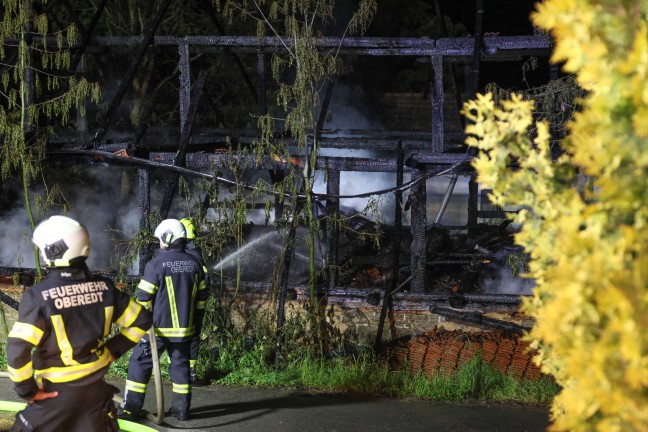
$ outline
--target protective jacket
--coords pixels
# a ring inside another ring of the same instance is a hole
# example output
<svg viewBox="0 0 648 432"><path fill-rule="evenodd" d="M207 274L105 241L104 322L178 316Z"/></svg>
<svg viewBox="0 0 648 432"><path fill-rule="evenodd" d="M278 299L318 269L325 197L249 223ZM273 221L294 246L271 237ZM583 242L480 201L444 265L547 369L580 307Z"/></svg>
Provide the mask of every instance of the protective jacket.
<svg viewBox="0 0 648 432"><path fill-rule="evenodd" d="M203 271L205 275L208 275L208 270L206 266L204 258L201 250L194 245L193 242L189 242L186 246L186 252L198 259L202 267Z"/></svg>
<svg viewBox="0 0 648 432"><path fill-rule="evenodd" d="M172 342L189 341L196 331L195 323L198 315L203 315L208 293L201 262L193 256L185 251L182 242L176 242L168 249L160 249L158 255L146 264L143 277L138 286L137 301L148 309L152 307L155 332L157 336L166 338Z"/></svg>
<svg viewBox="0 0 648 432"><path fill-rule="evenodd" d="M7 353L8 370L18 395L29 400L38 392L37 381L46 380L52 383L72 383L84 385L101 380L112 361L131 349L144 335L152 323L151 313L132 300L129 295L116 289L111 280L100 276L93 276L84 263L78 263L69 267L52 269L45 279L29 288L22 296L19 307L19 316L8 336ZM122 326L120 332L110 337L112 323Z"/></svg>
<svg viewBox="0 0 648 432"><path fill-rule="evenodd" d="M195 246L194 242L192 241L186 244L185 251L195 257L200 263L203 271L203 275L207 289L208 291L210 286L209 272L207 268L205 260L201 250ZM209 291L205 296L205 300L200 300L199 309L201 308L204 309L206 302L206 298L210 297L209 296Z"/></svg>
<svg viewBox="0 0 648 432"><path fill-rule="evenodd" d="M199 379L196 373L196 366L199 353L200 335L202 329L204 314L200 313L200 308L198 313L195 318L195 322L196 330L194 336L191 341L190 354L190 365L192 386L193 384L195 386L205 382ZM205 263L204 257L201 250L195 245L194 241L189 241L186 245L186 252L192 255L198 259L202 265L205 281L209 291L210 285L209 273Z"/></svg>

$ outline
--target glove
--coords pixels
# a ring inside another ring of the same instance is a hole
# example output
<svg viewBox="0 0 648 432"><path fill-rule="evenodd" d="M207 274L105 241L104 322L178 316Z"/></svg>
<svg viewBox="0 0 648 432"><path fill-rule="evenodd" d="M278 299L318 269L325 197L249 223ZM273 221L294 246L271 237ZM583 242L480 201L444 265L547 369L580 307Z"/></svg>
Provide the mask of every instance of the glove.
<svg viewBox="0 0 648 432"><path fill-rule="evenodd" d="M139 358L141 359L144 358L151 357L152 354L151 347L149 340L145 337L144 339L143 337L139 344L142 350L142 352Z"/></svg>

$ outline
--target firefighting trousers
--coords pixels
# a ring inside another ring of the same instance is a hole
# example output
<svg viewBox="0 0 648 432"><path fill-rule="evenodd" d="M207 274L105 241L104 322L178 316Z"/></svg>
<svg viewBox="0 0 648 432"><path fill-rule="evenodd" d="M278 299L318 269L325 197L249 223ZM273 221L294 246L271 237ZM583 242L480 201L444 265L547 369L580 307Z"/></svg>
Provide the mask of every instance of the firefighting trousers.
<svg viewBox="0 0 648 432"><path fill-rule="evenodd" d="M170 359L169 373L172 383L172 410L178 413L187 413L191 404L191 392L189 358L190 352L190 342L171 342L164 338L157 337L156 341L159 355L166 351ZM149 341L141 342L133 348L129 362L124 401L121 406L123 410L136 414L141 412L144 402L147 388L153 369L153 361Z"/></svg>
<svg viewBox="0 0 648 432"><path fill-rule="evenodd" d="M195 368L198 357L199 349L199 344L200 340L199 336L195 336L191 338L190 347L190 368L193 369Z"/></svg>
<svg viewBox="0 0 648 432"><path fill-rule="evenodd" d="M120 391L101 380L90 384L81 386L74 386L63 383L44 382L44 391L49 392L58 391L58 396L28 404L26 408L16 414L16 420L9 432L118 432L118 426L115 406L112 400L114 394Z"/></svg>

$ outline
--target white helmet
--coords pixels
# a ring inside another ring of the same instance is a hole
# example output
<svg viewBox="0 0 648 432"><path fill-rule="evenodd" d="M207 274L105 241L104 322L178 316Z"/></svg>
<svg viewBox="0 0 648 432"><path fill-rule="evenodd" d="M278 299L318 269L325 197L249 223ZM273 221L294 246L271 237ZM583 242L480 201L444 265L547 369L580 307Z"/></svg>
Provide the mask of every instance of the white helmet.
<svg viewBox="0 0 648 432"><path fill-rule="evenodd" d="M183 224L179 220L175 219L166 219L161 222L157 227L153 235L160 240L165 248L167 249L175 242L180 239L186 239L186 232Z"/></svg>
<svg viewBox="0 0 648 432"><path fill-rule="evenodd" d="M45 220L39 224L33 232L32 241L38 247L45 262L48 267L67 267L72 263L76 261L84 260L88 257L90 250L90 243L88 231L84 226L75 220L65 216L56 215Z"/></svg>

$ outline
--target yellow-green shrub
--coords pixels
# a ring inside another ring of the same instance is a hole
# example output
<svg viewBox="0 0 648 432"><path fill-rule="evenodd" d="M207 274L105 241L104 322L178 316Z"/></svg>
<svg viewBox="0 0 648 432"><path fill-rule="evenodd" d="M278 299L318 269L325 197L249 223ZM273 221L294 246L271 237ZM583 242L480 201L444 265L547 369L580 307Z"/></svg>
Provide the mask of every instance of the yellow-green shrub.
<svg viewBox="0 0 648 432"><path fill-rule="evenodd" d="M470 121L467 143L482 150L474 162L480 184L493 190L493 198L498 205L521 205L524 209L515 217L523 225L515 240L530 254L529 276L538 281L533 298L523 304L525 311L537 320L529 336L539 350L543 370L553 375L562 388L552 405L553 430L648 431L648 2L644 0L545 0L531 17L536 25L550 31L556 42L552 61L564 63L563 70L576 74L579 85L589 92L569 127L569 134L561 145L567 152L556 161L551 159L548 124L533 122L533 103L517 96L496 106L488 94L466 104L464 113Z"/></svg>

